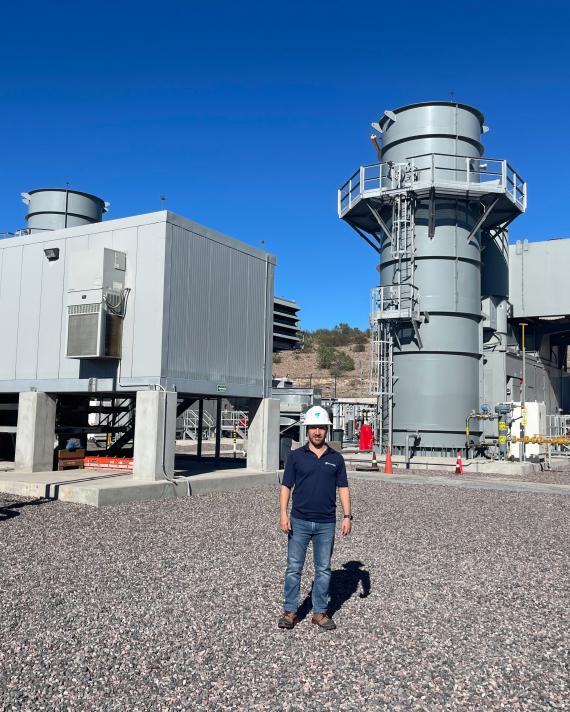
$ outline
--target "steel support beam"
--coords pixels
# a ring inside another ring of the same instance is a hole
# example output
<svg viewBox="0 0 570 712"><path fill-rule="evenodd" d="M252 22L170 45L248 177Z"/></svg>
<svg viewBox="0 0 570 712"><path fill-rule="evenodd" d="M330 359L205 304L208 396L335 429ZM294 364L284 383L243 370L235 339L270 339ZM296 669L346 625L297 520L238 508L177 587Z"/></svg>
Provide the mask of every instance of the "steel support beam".
<svg viewBox="0 0 570 712"><path fill-rule="evenodd" d="M199 398L198 414L198 418L197 441L197 458L201 460L202 454L203 426L204 400L203 398Z"/></svg>
<svg viewBox="0 0 570 712"><path fill-rule="evenodd" d="M195 399L185 399L180 402L177 407L176 416L177 418L181 416L192 404L197 399L193 398Z"/></svg>
<svg viewBox="0 0 570 712"><path fill-rule="evenodd" d="M373 243L360 229L350 223L348 223L351 228L363 239L379 254L381 254L381 251L378 246Z"/></svg>
<svg viewBox="0 0 570 712"><path fill-rule="evenodd" d="M367 202L368 207L380 226L382 230L385 234L387 238L391 238L391 232L388 228L378 211Z"/></svg>
<svg viewBox="0 0 570 712"><path fill-rule="evenodd" d="M475 224L467 238L467 242L470 242L475 234L480 229L486 218L492 211L495 207L499 200L498 196L494 201L487 206L477 222Z"/></svg>
<svg viewBox="0 0 570 712"><path fill-rule="evenodd" d="M222 399L217 397L216 402L216 421L215 444L215 458L216 460L220 459L221 447L221 435L222 413Z"/></svg>
<svg viewBox="0 0 570 712"><path fill-rule="evenodd" d="M428 238L433 240L435 233L435 188L432 187L429 192L428 215Z"/></svg>

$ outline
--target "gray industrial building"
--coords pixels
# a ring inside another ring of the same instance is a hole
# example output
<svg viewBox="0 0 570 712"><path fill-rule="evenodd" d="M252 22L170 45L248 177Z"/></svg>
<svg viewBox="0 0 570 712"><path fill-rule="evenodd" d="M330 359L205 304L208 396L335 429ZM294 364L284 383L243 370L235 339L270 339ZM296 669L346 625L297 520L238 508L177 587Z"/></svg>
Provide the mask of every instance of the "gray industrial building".
<svg viewBox="0 0 570 712"><path fill-rule="evenodd" d="M259 472L278 469L278 449L267 444L278 440L279 406L271 397L275 257L263 251L167 211L100 222L107 205L101 199L78 191L45 189L23 195L28 207L28 229L0 241L0 317L3 345L0 355L0 397L4 419L0 427L5 434L15 430L7 415L18 401L16 468L32 471L52 468L55 430L88 430L86 415L94 398L111 399L121 417L122 436L115 443L117 450L134 437L134 476L143 479L163 478L173 473L176 416L197 400L202 408L204 399L248 399L250 417L248 467Z"/></svg>
<svg viewBox="0 0 570 712"><path fill-rule="evenodd" d="M301 349L301 342L299 336L300 327L299 314L299 307L295 301L276 296L275 295L274 302L273 331L273 348L274 352Z"/></svg>
<svg viewBox="0 0 570 712"><path fill-rule="evenodd" d="M449 102L416 103L386 112L372 125L376 133L371 136L380 162L360 167L338 191L338 214L378 253L380 285L372 290L371 322L373 353L371 387L378 400L377 436L381 447L402 454L410 445L418 452L448 455L467 445L483 450L497 441L497 424L488 419L498 406L522 400L544 402L549 415L568 410L567 342L570 331L570 302L562 272L570 257L570 241L508 244L508 225L527 209L527 184L506 160L483 157L482 137L488 130L481 113L471 106ZM524 389L520 321L528 322ZM470 432L465 430L471 416Z"/></svg>

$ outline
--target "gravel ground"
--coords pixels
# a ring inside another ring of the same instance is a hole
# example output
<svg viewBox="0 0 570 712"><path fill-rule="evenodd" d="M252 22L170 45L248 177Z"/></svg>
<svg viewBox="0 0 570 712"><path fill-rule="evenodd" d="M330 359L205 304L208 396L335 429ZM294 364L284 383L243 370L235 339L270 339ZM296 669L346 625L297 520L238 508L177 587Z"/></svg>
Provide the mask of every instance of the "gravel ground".
<svg viewBox="0 0 570 712"><path fill-rule="evenodd" d="M476 472L475 468L465 468L463 475L456 475L451 468L426 470L426 468L419 467L407 469L403 466L393 466L394 474L421 476L426 477L440 476L473 479L501 479L507 481L513 481L530 482L548 484L555 484L570 485L570 470L545 470L527 474L513 473L504 473ZM358 461L353 461L347 464L347 468L349 472L354 470L357 465L364 464L368 465L368 463L362 463ZM384 466L381 462L378 472L382 474Z"/></svg>
<svg viewBox="0 0 570 712"><path fill-rule="evenodd" d="M394 468L394 474L408 474L416 476L429 477L450 477L460 479L462 478L472 480L477 479L484 480L488 479L497 480L503 480L506 482L527 482L547 484L553 484L570 485L570 472L566 471L545 471L527 474L526 475L498 473L479 473L465 469L463 475L456 475L448 468L445 470L434 470L416 469ZM382 467L380 471L382 474Z"/></svg>
<svg viewBox="0 0 570 712"><path fill-rule="evenodd" d="M277 630L287 538L276 527L276 492L274 488L122 506L98 510L54 501L40 504L0 494L0 710L496 710L569 709L568 663L570 570L567 539L570 505L568 497L359 481L352 484L356 520L353 536L336 542L333 569L332 604L339 629L331 634L315 630L308 617L292 632ZM310 566L303 581L303 594L310 588Z"/></svg>

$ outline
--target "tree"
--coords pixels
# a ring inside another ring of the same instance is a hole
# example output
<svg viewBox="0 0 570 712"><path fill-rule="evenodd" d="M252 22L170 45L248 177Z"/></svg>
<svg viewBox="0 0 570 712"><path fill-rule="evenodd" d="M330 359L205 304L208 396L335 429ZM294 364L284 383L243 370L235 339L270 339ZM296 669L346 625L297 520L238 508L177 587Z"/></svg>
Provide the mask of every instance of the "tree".
<svg viewBox="0 0 570 712"><path fill-rule="evenodd" d="M329 369L332 376L340 376L344 372L353 371L355 367L354 361L350 355L341 351L335 350L335 353L333 361Z"/></svg>
<svg viewBox="0 0 570 712"><path fill-rule="evenodd" d="M337 351L331 346L321 343L318 349L318 363L319 367L327 369L331 368L335 358Z"/></svg>

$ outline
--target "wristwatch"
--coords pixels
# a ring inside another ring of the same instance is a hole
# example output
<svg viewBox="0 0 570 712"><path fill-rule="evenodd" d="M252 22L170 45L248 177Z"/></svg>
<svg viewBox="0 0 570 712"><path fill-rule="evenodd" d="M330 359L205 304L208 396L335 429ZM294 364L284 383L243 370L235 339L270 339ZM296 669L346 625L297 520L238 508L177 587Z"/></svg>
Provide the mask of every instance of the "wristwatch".
<svg viewBox="0 0 570 712"><path fill-rule="evenodd" d="M353 515L349 514L345 514L343 517L343 519L350 519L348 520L353 521L354 518Z"/></svg>

